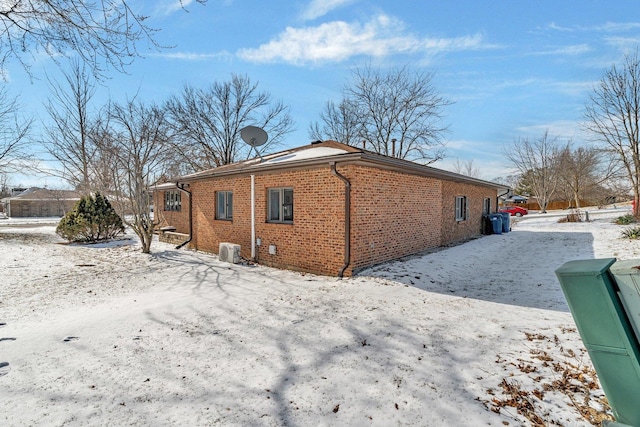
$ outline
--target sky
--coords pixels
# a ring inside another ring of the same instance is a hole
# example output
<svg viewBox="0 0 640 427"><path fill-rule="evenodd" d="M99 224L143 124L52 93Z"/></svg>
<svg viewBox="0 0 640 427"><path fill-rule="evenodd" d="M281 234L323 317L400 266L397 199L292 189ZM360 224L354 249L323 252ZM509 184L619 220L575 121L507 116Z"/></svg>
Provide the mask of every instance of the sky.
<svg viewBox="0 0 640 427"><path fill-rule="evenodd" d="M170 48L159 50L141 44L142 57L129 66L126 74L111 70L94 98L98 107L110 99L123 102L137 94L140 99L161 103L187 84L204 88L214 82L229 81L233 73L248 76L253 82L289 107L297 129L288 136L284 149L310 143L309 125L317 121L327 101L337 101L354 68L370 64L383 71L405 66L417 72L433 72L433 87L452 104L445 107L442 124L450 126L445 136L447 157L432 166L452 170L456 162L473 162L481 178L491 180L511 174L514 169L503 153L519 138L537 138L547 130L552 136L582 144L585 138L580 125L586 101L606 69L620 62L640 44L640 9L635 1L446 1L381 1L349 0L263 1L209 0L205 6L191 0L177 0L131 1L131 5L137 12L149 16L148 25L161 30L155 35L159 44ZM36 78L31 80L15 61L5 71L9 92L20 97L26 111L41 123L49 120L41 106L49 94L45 74L57 79L59 68L49 57L35 54L32 70ZM60 186L52 177L16 176L13 184Z"/></svg>

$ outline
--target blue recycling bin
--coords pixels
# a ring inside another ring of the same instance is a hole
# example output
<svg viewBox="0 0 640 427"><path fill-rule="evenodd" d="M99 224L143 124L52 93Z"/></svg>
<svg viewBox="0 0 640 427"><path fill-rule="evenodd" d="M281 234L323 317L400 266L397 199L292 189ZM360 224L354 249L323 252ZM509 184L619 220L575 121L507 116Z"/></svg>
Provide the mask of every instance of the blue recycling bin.
<svg viewBox="0 0 640 427"><path fill-rule="evenodd" d="M499 212L500 215L501 213L502 219L502 232L507 234L510 230L510 213L506 212Z"/></svg>
<svg viewBox="0 0 640 427"><path fill-rule="evenodd" d="M503 227L502 224L502 215L499 213L489 214L489 218L491 222L492 226L492 230L494 234L502 234Z"/></svg>

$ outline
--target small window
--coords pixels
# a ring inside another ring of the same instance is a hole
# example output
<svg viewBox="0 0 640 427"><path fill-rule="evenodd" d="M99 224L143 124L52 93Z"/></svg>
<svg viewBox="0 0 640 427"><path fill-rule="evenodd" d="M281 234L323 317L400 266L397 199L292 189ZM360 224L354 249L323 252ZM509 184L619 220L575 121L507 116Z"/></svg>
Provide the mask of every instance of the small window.
<svg viewBox="0 0 640 427"><path fill-rule="evenodd" d="M268 189L268 205L267 220L270 222L276 222L289 223L293 222L293 189L289 188L281 188L277 189Z"/></svg>
<svg viewBox="0 0 640 427"><path fill-rule="evenodd" d="M465 196L457 196L455 200L455 213L456 221L465 221L467 218L467 197Z"/></svg>
<svg viewBox="0 0 640 427"><path fill-rule="evenodd" d="M165 202L164 211L181 211L181 195L180 191L165 191Z"/></svg>
<svg viewBox="0 0 640 427"><path fill-rule="evenodd" d="M232 191L220 191L216 193L216 219L225 220L231 220L233 217L233 195Z"/></svg>
<svg viewBox="0 0 640 427"><path fill-rule="evenodd" d="M483 203L483 214L490 214L491 212L491 199L489 198L484 198Z"/></svg>

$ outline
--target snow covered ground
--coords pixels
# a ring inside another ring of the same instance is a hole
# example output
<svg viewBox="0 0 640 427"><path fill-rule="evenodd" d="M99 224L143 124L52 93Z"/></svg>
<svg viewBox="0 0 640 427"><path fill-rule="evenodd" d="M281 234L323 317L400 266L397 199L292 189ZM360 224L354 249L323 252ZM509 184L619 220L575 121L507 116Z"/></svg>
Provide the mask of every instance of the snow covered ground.
<svg viewBox="0 0 640 427"><path fill-rule="evenodd" d="M559 216L532 214L515 224L511 233L487 236L450 248L381 265L345 280L277 270L253 265L233 265L219 262L216 257L154 242L151 256L140 253L135 238L115 243L88 246L63 244L48 221L26 224L16 220L0 220L0 425L97 425L202 426L225 425L280 426L377 426L406 425L423 426L534 425L535 420L564 425L588 425L573 403L584 401L584 396L566 394L568 381L590 383L591 367L553 271L568 260L605 257L640 258L640 243L618 238L623 228L611 222L629 209L590 211L590 223L557 223ZM597 415L603 394L598 387L589 386L590 411ZM567 378L567 366L579 373Z"/></svg>

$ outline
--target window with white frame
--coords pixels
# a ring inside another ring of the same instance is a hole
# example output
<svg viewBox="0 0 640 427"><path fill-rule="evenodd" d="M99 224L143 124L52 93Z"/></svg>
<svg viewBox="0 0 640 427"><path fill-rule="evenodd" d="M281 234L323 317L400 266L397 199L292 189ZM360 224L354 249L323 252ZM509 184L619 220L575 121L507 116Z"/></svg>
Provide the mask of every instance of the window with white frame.
<svg viewBox="0 0 640 427"><path fill-rule="evenodd" d="M217 191L216 194L216 213L215 218L221 220L232 220L233 216L233 195L232 191Z"/></svg>
<svg viewBox="0 0 640 427"><path fill-rule="evenodd" d="M181 211L181 195L180 191L175 191L165 191L165 202L164 211Z"/></svg>
<svg viewBox="0 0 640 427"><path fill-rule="evenodd" d="M490 214L491 212L491 198L484 198L483 203L483 214Z"/></svg>
<svg viewBox="0 0 640 427"><path fill-rule="evenodd" d="M268 190L268 204L267 221L272 222L289 223L293 222L293 188L276 188Z"/></svg>
<svg viewBox="0 0 640 427"><path fill-rule="evenodd" d="M465 221L467 218L467 196L457 196L455 200L455 217L456 221Z"/></svg>

